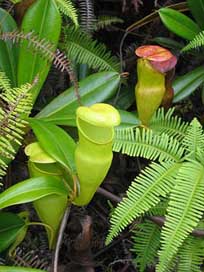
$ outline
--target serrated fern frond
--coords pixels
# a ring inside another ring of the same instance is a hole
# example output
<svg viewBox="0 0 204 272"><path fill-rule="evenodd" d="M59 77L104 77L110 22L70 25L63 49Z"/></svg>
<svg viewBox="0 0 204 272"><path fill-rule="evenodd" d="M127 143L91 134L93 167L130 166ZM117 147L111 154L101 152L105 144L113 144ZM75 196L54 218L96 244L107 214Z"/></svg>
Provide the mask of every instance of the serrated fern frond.
<svg viewBox="0 0 204 272"><path fill-rule="evenodd" d="M204 210L204 203L203 199L204 191L204 168L199 162L195 161L191 161L187 162L184 162L178 172L176 178L176 186L174 187L170 196L169 206L167 210L166 222L162 231L161 237L162 241L161 249L159 253L159 263L157 267L157 272L164 272L169 263L177 253L180 247L184 241L187 237L197 225L199 221L202 217Z"/></svg>
<svg viewBox="0 0 204 272"><path fill-rule="evenodd" d="M177 271L180 272L190 272L188 271L195 272L200 272L201 270L200 268L204 260L204 240L191 236L189 236L184 242L178 253L179 260L178 265Z"/></svg>
<svg viewBox="0 0 204 272"><path fill-rule="evenodd" d="M6 172L7 165L6 160L14 159L15 153L14 147L13 147L15 143L20 144L22 139L22 135L24 134L24 129L27 123L22 117L29 114L32 107L32 95L28 92L32 88L32 84L26 84L18 88L9 89L7 88L4 92L0 94L0 101L3 106L0 107L0 179ZM6 76L4 75L0 80L1 81ZM8 84L8 78L4 83ZM3 73L0 74L3 75Z"/></svg>
<svg viewBox="0 0 204 272"><path fill-rule="evenodd" d="M200 124L196 118L194 118L190 124L186 132L186 135L183 140L182 144L192 159L198 158L199 154L200 153L204 151L204 137L201 124Z"/></svg>
<svg viewBox="0 0 204 272"><path fill-rule="evenodd" d="M151 129L141 128L143 129L137 128L129 128L127 129L121 129L116 130L113 147L113 151L118 152L132 156L139 156L143 157L147 159L163 161L171 160L175 161L179 161L183 156L184 150L179 143L178 141L170 137L165 134L158 135L154 133Z"/></svg>
<svg viewBox="0 0 204 272"><path fill-rule="evenodd" d="M161 196L165 197L172 189L175 184L175 177L180 167L180 164L173 162L167 161L169 162L163 162L159 164L155 163L151 163L151 165L145 168L137 178L132 183L127 192L127 196L119 203L114 212L110 220L111 226L109 234L107 238L106 243L111 242L114 237L120 232L138 216L142 214L159 203Z"/></svg>
<svg viewBox="0 0 204 272"><path fill-rule="evenodd" d="M94 12L94 8L93 1L91 0L79 0L79 9L81 16L80 15L81 22L80 20L80 25L84 32L89 33L91 33L94 29L96 21L96 18Z"/></svg>
<svg viewBox="0 0 204 272"><path fill-rule="evenodd" d="M135 253L136 254L136 258L134 260L135 263L140 272L143 272L148 265L155 264L155 257L157 256L157 252L159 248L160 242L160 238L161 228L157 225L153 223L147 221L138 225L136 230L134 231L133 232L132 238L134 243L131 251Z"/></svg>
<svg viewBox="0 0 204 272"><path fill-rule="evenodd" d="M164 133L180 141L181 140L185 137L187 128L188 128L188 123L182 121L182 119L177 116L173 116L174 110L174 108L170 108L165 114L164 108L159 108L154 115L151 120L150 123L149 127L155 132L162 133Z"/></svg>
<svg viewBox="0 0 204 272"><path fill-rule="evenodd" d="M75 25L76 26L80 25L78 23L78 19L77 12L71 1L72 0L55 0L60 11L71 19Z"/></svg>
<svg viewBox="0 0 204 272"><path fill-rule="evenodd" d="M111 24L122 23L125 21L120 18L113 16L99 16L94 28L96 31L102 29L106 28L107 27L113 25Z"/></svg>
<svg viewBox="0 0 204 272"><path fill-rule="evenodd" d="M199 47L204 46L204 31L202 31L196 35L192 40L192 41L189 42L182 50L182 52L186 52Z"/></svg>
<svg viewBox="0 0 204 272"><path fill-rule="evenodd" d="M97 41L93 41L90 36L83 32L79 29L71 28L71 27L65 29L65 39L64 43L66 48L65 49L67 53L68 58L69 58L79 63L84 63L91 67L100 71L104 71L105 70L118 72L120 71L119 67L119 63L116 57L113 57L110 52L107 51L106 47L102 44L97 43Z"/></svg>

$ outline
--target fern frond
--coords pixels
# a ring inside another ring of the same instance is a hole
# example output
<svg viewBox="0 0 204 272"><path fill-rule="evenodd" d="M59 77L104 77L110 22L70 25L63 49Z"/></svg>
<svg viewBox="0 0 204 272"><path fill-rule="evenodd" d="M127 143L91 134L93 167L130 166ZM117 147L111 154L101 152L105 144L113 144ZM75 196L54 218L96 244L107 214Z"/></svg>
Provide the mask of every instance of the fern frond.
<svg viewBox="0 0 204 272"><path fill-rule="evenodd" d="M72 0L55 0L60 11L71 19L75 25L76 26L80 25L78 23L78 19L77 12L71 1Z"/></svg>
<svg viewBox="0 0 204 272"><path fill-rule="evenodd" d="M199 272L201 271L200 267L202 264L204 260L204 242L202 239L191 236L189 236L184 242L178 253L179 260L178 264L178 268L177 271L180 272L190 272L188 271L195 272Z"/></svg>
<svg viewBox="0 0 204 272"><path fill-rule="evenodd" d="M130 128L126 129L121 129L116 130L115 135L113 147L113 151L117 152L121 152L130 156L139 156L143 157L147 159L163 161L171 160L178 161L182 158L184 151L179 142L172 138L164 134L158 135L153 133L152 129L141 128L143 129L137 128Z"/></svg>
<svg viewBox="0 0 204 272"><path fill-rule="evenodd" d="M95 69L97 68L100 72L105 70L119 72L119 63L116 57L111 56L111 52L107 52L106 47L102 44L97 43L97 41L93 41L90 36L83 32L79 29L72 28L70 27L71 28L66 28L65 33L65 49L67 53L68 58L72 59L79 63L85 63L89 66Z"/></svg>
<svg viewBox="0 0 204 272"><path fill-rule="evenodd" d="M29 114L32 107L32 96L29 92L32 87L32 84L26 84L18 88L8 89L4 92L0 94L0 100L3 104L5 108L0 108L0 178L5 175L7 166L6 160L14 159L15 153L14 144L20 144L22 140L22 137L24 133L24 129L27 123L22 117Z"/></svg>
<svg viewBox="0 0 204 272"><path fill-rule="evenodd" d="M84 32L89 33L91 33L94 29L94 25L95 27L96 20L94 12L94 8L93 1L91 0L79 0L79 9L81 16L81 20L80 25Z"/></svg>
<svg viewBox="0 0 204 272"><path fill-rule="evenodd" d="M134 231L133 232L132 238L134 243L133 247L131 251L135 253L136 257L134 261L139 269L140 272L143 272L148 265L155 264L155 257L157 256L157 252L159 248L160 242L160 238L161 228L157 225L153 223L147 221L138 225L136 230Z"/></svg>
<svg viewBox="0 0 204 272"><path fill-rule="evenodd" d="M200 124L196 118L194 118L190 124L188 129L187 129L185 138L183 140L182 144L187 151L190 155L192 159L198 158L200 152L203 152L204 148L204 137L201 124Z"/></svg>
<svg viewBox="0 0 204 272"><path fill-rule="evenodd" d="M178 251L179 248L187 237L197 225L203 214L204 210L204 203L203 199L204 191L204 168L201 164L196 161L187 161L189 162L184 162L182 166L179 170L175 181L176 185L173 189L170 197L169 206L167 210L167 215L165 224L162 230L161 238L162 242L161 250L159 253L160 259L157 269L158 272L164 272L169 263Z"/></svg>
<svg viewBox="0 0 204 272"><path fill-rule="evenodd" d="M9 80L5 74L5 73L0 71L0 87L1 91L6 92L6 91L10 91L11 87L10 81Z"/></svg>
<svg viewBox="0 0 204 272"><path fill-rule="evenodd" d="M74 86L76 95L79 101L80 99L78 87L78 82L75 75L70 62L67 58L67 56L58 49L55 52L55 46L50 42L44 39L40 39L33 31L28 33L26 33L16 30L18 31L0 33L0 40L4 40L5 41L10 40L14 43L18 43L23 40L28 42L27 46L28 50L29 48L40 55L43 59L45 59L50 62L54 61L53 62L54 66L62 72L65 71L67 72L70 78L70 79Z"/></svg>
<svg viewBox="0 0 204 272"><path fill-rule="evenodd" d="M125 21L120 18L113 16L100 16L99 15L98 20L95 25L95 29L96 31L102 29L103 29L107 27L113 25L111 24L122 23Z"/></svg>
<svg viewBox="0 0 204 272"><path fill-rule="evenodd" d="M195 49L199 47L204 46L204 31L202 31L196 35L192 40L193 41L191 41L180 51L184 52L191 51L189 50Z"/></svg>
<svg viewBox="0 0 204 272"><path fill-rule="evenodd" d="M167 161L169 162L162 162L159 164L153 163L149 166L145 168L137 178L132 183L127 192L127 196L120 202L114 211L110 221L111 222L111 226L109 234L107 238L106 243L111 243L112 239L138 216L149 210L150 208L155 206L160 200L160 196L165 197L172 189L175 184L175 177L180 167L180 164L173 162Z"/></svg>
<svg viewBox="0 0 204 272"><path fill-rule="evenodd" d="M149 127L155 132L158 132L159 134L164 133L170 136L171 137L173 137L179 141L183 139L185 137L186 131L188 127L188 123L182 121L182 119L177 116L173 116L174 110L174 108L170 108L165 114L164 108L159 108L154 115L151 120L150 123Z"/></svg>
<svg viewBox="0 0 204 272"><path fill-rule="evenodd" d="M148 211L147 210L147 215L156 216L165 216L166 214L166 212L168 205L169 202L168 199L164 199L160 201L156 206L152 208Z"/></svg>

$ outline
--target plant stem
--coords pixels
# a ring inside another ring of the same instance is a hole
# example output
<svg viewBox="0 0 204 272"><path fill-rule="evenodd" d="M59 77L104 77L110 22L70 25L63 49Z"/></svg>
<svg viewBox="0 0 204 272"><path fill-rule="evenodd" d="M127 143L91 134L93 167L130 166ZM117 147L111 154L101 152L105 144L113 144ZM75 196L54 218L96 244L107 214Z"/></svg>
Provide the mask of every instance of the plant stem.
<svg viewBox="0 0 204 272"><path fill-rule="evenodd" d="M54 252L53 265L53 272L58 272L58 265L59 255L60 249L62 242L64 231L66 227L67 221L69 217L70 211L71 206L69 204L67 208L68 209L66 209L60 226L57 242L56 247Z"/></svg>

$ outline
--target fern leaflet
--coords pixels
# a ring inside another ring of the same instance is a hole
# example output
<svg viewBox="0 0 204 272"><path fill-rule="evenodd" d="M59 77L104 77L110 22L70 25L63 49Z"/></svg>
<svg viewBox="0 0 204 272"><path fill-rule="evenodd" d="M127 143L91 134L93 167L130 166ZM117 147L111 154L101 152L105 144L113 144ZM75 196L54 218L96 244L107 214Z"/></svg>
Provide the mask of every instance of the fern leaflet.
<svg viewBox="0 0 204 272"><path fill-rule="evenodd" d="M204 209L203 194L204 196L204 168L201 164L196 161L190 161L188 162L184 162L181 167L176 178L176 185L171 193L170 198L169 206L167 210L167 215L165 225L162 231L162 237L161 235L162 242L161 251L159 252L160 260L157 269L158 272L164 272L169 263L178 251L179 248L187 237L197 225L202 216Z"/></svg>
<svg viewBox="0 0 204 272"><path fill-rule="evenodd" d="M204 241L199 238L193 237L194 236L189 236L185 241L178 253L179 259L177 271L180 272L190 272L188 271L195 272L200 272L200 266L202 265L204 258Z"/></svg>
<svg viewBox="0 0 204 272"><path fill-rule="evenodd" d="M69 58L79 63L85 63L89 65L91 67L95 69L97 68L100 72L105 70L118 72L120 71L119 67L119 63L116 57L111 56L111 52L107 52L106 47L102 44L97 43L97 41L93 41L90 36L83 32L79 29L72 28L70 27L71 28L66 28L65 33L65 49Z"/></svg>
<svg viewBox="0 0 204 272"><path fill-rule="evenodd" d="M132 238L134 242L134 243L133 247L131 251L136 253L136 257L134 261L139 269L140 272L143 272L147 266L151 264L155 264L155 258L157 255L157 250L159 249L161 228L157 225L153 223L146 221L148 222L141 223L133 233Z"/></svg>
<svg viewBox="0 0 204 272"><path fill-rule="evenodd" d="M73 5L71 1L72 0L55 0L60 11L70 18L73 22L76 25L74 26L78 26L78 18L76 10Z"/></svg>
<svg viewBox="0 0 204 272"><path fill-rule="evenodd" d="M185 148L191 157L193 159L198 158L200 152L203 152L204 148L204 137L201 124L198 122L196 118L194 118L189 127L186 133L186 135L182 143Z"/></svg>
<svg viewBox="0 0 204 272"><path fill-rule="evenodd" d="M160 196L165 197L171 190L175 184L175 177L179 168L180 168L180 164L173 162L162 162L161 164L151 163L151 165L145 168L137 178L132 183L127 192L127 196L119 203L114 212L110 220L111 224L110 232L107 238L106 243L110 243L112 239L138 216L149 210L150 208L155 206L160 200Z"/></svg>
<svg viewBox="0 0 204 272"><path fill-rule="evenodd" d="M204 45L204 31L202 31L196 35L193 39L193 40L188 43L182 50L182 52L186 52L190 50L195 49Z"/></svg>
<svg viewBox="0 0 204 272"><path fill-rule="evenodd" d="M165 134L159 135L154 134L151 129L129 128L127 129L121 129L116 130L113 148L113 150L117 152L121 152L130 156L139 156L143 157L147 159L163 161L171 160L178 161L183 157L184 150L176 140L171 137L169 137Z"/></svg>
<svg viewBox="0 0 204 272"><path fill-rule="evenodd" d="M23 120L23 116L29 115L30 111L32 107L32 97L29 92L32 87L32 84L26 84L18 88L9 88L9 82L4 73L0 72L0 86L6 86L6 89L0 95L0 100L1 104L0 111L0 179L6 173L5 171L7 167L7 160L13 159L15 154L14 147L15 143L20 144L22 139L22 135L24 134L24 129L27 123L27 122Z"/></svg>
<svg viewBox="0 0 204 272"><path fill-rule="evenodd" d="M123 23L124 21L121 19L117 17L111 16L100 16L99 15L98 20L95 25L95 30L98 30L103 29L113 24L119 23Z"/></svg>
<svg viewBox="0 0 204 272"><path fill-rule="evenodd" d="M94 30L95 22L96 24L96 19L94 13L94 8L92 0L79 0L79 5L80 9L81 19L80 25L84 32L89 33L90 33Z"/></svg>
<svg viewBox="0 0 204 272"><path fill-rule="evenodd" d="M149 126L154 132L163 133L167 134L168 136L173 137L179 141L183 139L185 137L186 131L188 127L188 123L182 121L182 119L177 116L173 116L174 110L174 108L169 109L167 113L165 113L164 108L160 108L153 116Z"/></svg>

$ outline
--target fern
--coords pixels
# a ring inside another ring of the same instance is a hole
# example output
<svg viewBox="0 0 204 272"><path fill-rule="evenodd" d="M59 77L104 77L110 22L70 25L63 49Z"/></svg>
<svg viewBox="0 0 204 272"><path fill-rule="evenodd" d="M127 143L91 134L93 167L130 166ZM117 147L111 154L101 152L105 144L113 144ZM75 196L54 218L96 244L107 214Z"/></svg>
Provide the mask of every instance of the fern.
<svg viewBox="0 0 204 272"><path fill-rule="evenodd" d="M178 142L172 138L164 134L160 135L155 135L151 129L130 128L126 129L116 130L113 148L113 151L120 152L127 155L132 156L139 156L143 157L147 159L163 161L170 160L179 161L183 155L184 149L180 146Z"/></svg>
<svg viewBox="0 0 204 272"><path fill-rule="evenodd" d="M185 241L181 248L180 249L178 254L179 260L177 271L180 272L190 272L188 271L195 272L200 272L200 266L202 265L204 258L204 241L198 238L191 236L189 236Z"/></svg>
<svg viewBox="0 0 204 272"><path fill-rule="evenodd" d="M79 5L80 9L79 9L81 16L81 20L80 25L84 32L89 33L93 32L96 23L96 19L94 13L94 8L92 0L79 0Z"/></svg>
<svg viewBox="0 0 204 272"><path fill-rule="evenodd" d="M174 108L169 109L167 113L165 113L164 108L160 108L155 114L152 118L152 119L149 126L154 132L163 133L164 133L180 141L181 140L185 137L187 128L189 124L185 122L181 121L183 120L177 116L173 116L174 110Z"/></svg>
<svg viewBox="0 0 204 272"><path fill-rule="evenodd" d="M182 143L186 150L188 152L192 159L198 158L200 151L201 153L204 149L204 137L202 129L202 127L198 121L196 120L198 119L193 119L187 131L186 130L186 135Z"/></svg>
<svg viewBox="0 0 204 272"><path fill-rule="evenodd" d="M133 247L131 251L135 253L136 257L134 261L139 269L140 272L143 272L147 266L151 264L155 264L156 261L155 258L157 256L157 252L159 248L160 242L160 238L161 228L155 224L152 223L147 221L138 225L136 230L133 233L132 238L134 243Z"/></svg>
<svg viewBox="0 0 204 272"><path fill-rule="evenodd" d="M7 166L7 160L14 159L15 153L14 147L15 143L20 144L22 140L22 136L24 133L24 129L27 123L22 116L29 115L32 105L32 97L29 92L33 85L27 84L20 87L22 88L11 88L8 80L2 71L0 74L0 86L3 90L0 96L1 107L0 110L0 178L5 175Z"/></svg>
<svg viewBox="0 0 204 272"><path fill-rule="evenodd" d="M100 16L99 15L98 20L95 25L94 29L97 30L103 29L113 24L119 23L123 23L124 21L121 19L117 17L111 16Z"/></svg>
<svg viewBox="0 0 204 272"><path fill-rule="evenodd" d="M146 167L130 186L127 192L127 196L119 203L113 214L111 218L111 226L109 234L105 243L109 243L112 239L138 216L149 210L152 207L159 203L160 199L159 197L161 196L165 197L171 190L175 184L175 176L179 168L180 168L180 164L173 162L163 162L160 164L153 163L148 167Z"/></svg>
<svg viewBox="0 0 204 272"><path fill-rule="evenodd" d="M186 52L190 50L195 49L204 45L204 31L202 31L196 35L193 39L193 40L188 43L182 50L182 52Z"/></svg>
<svg viewBox="0 0 204 272"><path fill-rule="evenodd" d="M70 27L65 29L65 49L67 53L68 58L69 58L79 63L85 63L89 66L100 71L104 71L105 70L118 72L120 71L119 67L119 63L117 59L117 58L111 56L111 53L107 51L104 45L92 40L87 34L83 32L79 29L75 29Z"/></svg>
<svg viewBox="0 0 204 272"><path fill-rule="evenodd" d="M71 19L75 25L76 26L78 26L78 18L76 10L73 5L71 1L72 0L55 0L60 11Z"/></svg>
<svg viewBox="0 0 204 272"><path fill-rule="evenodd" d="M204 204L203 200L204 190L204 167L199 163L195 161L190 161L188 162L184 162L177 175L176 180L176 185L171 193L169 205L167 212L166 222L161 235L162 242L161 251L159 252L160 260L157 269L158 272L166 271L165 268L175 255L183 242L196 226L201 218L204 211Z"/></svg>

